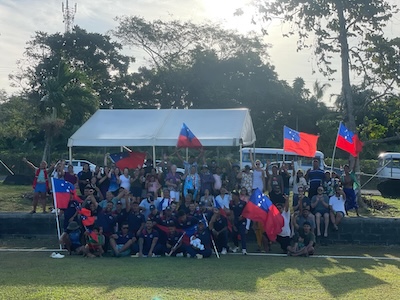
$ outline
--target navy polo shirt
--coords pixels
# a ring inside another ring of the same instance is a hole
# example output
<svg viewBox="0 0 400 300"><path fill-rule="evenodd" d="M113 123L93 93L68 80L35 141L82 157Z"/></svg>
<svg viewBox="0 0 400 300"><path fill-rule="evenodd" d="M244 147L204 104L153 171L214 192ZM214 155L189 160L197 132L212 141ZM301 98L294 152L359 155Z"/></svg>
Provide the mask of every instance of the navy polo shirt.
<svg viewBox="0 0 400 300"><path fill-rule="evenodd" d="M139 213L131 213L130 215L129 213L127 220L129 227L130 232L134 234L136 234L136 233L145 222L145 218L143 214Z"/></svg>

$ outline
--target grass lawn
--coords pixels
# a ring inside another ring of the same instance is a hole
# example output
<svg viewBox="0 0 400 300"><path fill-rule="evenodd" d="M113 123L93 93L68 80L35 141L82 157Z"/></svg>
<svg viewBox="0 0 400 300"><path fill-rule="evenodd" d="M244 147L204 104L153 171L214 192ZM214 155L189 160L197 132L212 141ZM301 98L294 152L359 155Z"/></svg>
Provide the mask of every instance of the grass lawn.
<svg viewBox="0 0 400 300"><path fill-rule="evenodd" d="M7 299L311 299L330 299L334 298L347 299L397 299L400 292L400 261L392 261L342 259L278 257L227 255L218 260L215 258L199 260L182 258L106 258L89 259L76 256L68 256L63 259L50 259L48 253L8 253L0 253L1 268L0 277L0 299Z"/></svg>

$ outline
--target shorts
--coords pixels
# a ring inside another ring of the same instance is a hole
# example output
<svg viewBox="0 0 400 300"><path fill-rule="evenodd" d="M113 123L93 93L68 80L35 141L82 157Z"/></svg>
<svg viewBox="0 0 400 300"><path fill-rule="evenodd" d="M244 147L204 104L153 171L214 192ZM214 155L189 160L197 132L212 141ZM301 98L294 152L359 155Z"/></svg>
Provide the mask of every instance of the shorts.
<svg viewBox="0 0 400 300"><path fill-rule="evenodd" d="M131 251L132 250L128 249L124 251L119 253L120 256L130 256ZM124 244L117 244L116 247L118 251L124 247Z"/></svg>
<svg viewBox="0 0 400 300"><path fill-rule="evenodd" d="M334 213L335 217L338 213L342 215L343 218L345 215L345 213L341 211L337 211L335 212Z"/></svg>
<svg viewBox="0 0 400 300"><path fill-rule="evenodd" d="M36 193L47 193L47 188L46 183L36 183L36 185L34 191Z"/></svg>
<svg viewBox="0 0 400 300"><path fill-rule="evenodd" d="M328 214L329 214L329 210L317 210L319 211L314 211L314 213L312 214L317 215L315 214L320 213L321 215L322 216L327 213Z"/></svg>

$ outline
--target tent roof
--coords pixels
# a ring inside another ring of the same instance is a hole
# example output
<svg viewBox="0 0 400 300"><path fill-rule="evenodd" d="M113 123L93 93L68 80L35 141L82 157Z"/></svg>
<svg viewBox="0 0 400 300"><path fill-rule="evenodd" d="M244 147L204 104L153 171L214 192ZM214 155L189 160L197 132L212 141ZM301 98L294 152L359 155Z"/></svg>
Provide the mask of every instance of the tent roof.
<svg viewBox="0 0 400 300"><path fill-rule="evenodd" d="M104 146L108 147L119 146L175 146L183 123L185 123L204 146L239 146L241 140L244 145L252 145L256 139L251 117L248 109L242 108L240 109L136 109L131 110L125 109L115 109L99 110L68 139L68 147L79 146Z"/></svg>

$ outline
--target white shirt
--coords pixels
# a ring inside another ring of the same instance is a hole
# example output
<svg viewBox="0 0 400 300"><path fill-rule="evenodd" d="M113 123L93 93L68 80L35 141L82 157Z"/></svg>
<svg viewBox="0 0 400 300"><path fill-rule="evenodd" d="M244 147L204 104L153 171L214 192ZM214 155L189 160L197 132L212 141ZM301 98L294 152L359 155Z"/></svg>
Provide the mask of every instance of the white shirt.
<svg viewBox="0 0 400 300"><path fill-rule="evenodd" d="M288 208L288 211L283 210L283 211L281 214L284 220L284 225L280 234L279 235L279 236L286 237L290 237L291 233L290 224L290 211Z"/></svg>
<svg viewBox="0 0 400 300"><path fill-rule="evenodd" d="M293 185L293 192L294 194L298 194L298 189L299 187L303 187L304 192L305 191L308 189L308 185L306 179L303 177L299 177L299 182L297 182L297 175L295 176L291 176L288 183Z"/></svg>
<svg viewBox="0 0 400 300"><path fill-rule="evenodd" d="M341 212L345 213L345 200L341 194L338 198L336 195L332 195L329 200L329 204L335 212Z"/></svg>
<svg viewBox="0 0 400 300"><path fill-rule="evenodd" d="M119 180L120 178L120 187L122 187L127 190L129 191L130 189L130 176L126 177L125 175L120 175Z"/></svg>
<svg viewBox="0 0 400 300"><path fill-rule="evenodd" d="M264 181L263 172L259 170L253 170L253 177L252 188L254 189L259 188L261 192L262 191L264 190Z"/></svg>

